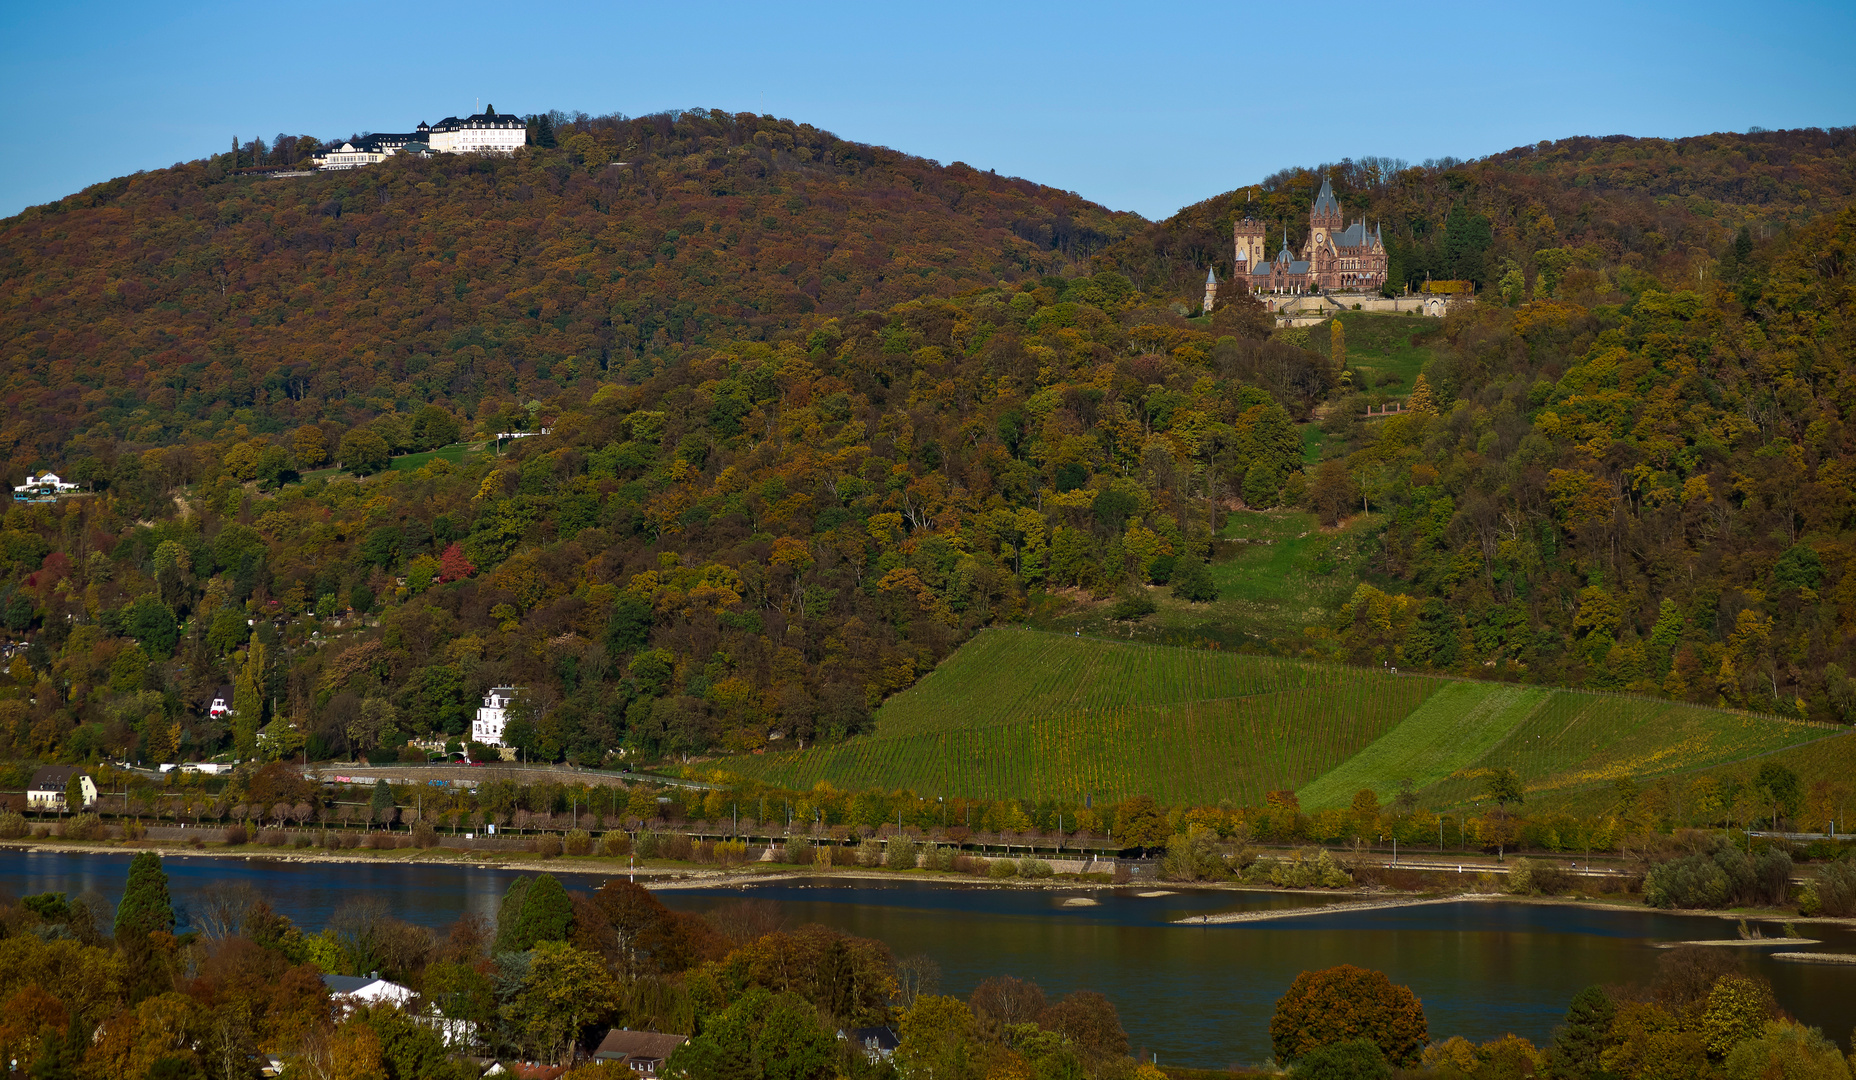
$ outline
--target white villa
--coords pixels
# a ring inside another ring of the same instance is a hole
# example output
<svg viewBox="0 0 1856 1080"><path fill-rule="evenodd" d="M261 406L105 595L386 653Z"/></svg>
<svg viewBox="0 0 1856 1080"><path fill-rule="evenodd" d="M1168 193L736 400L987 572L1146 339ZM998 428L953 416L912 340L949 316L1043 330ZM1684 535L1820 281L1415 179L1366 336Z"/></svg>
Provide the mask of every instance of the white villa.
<svg viewBox="0 0 1856 1080"><path fill-rule="evenodd" d="M472 740L490 746L501 747L504 730L509 718L508 713L514 703L518 688L510 686L491 687L490 693L483 698L483 705L478 710L472 726Z"/></svg>
<svg viewBox="0 0 1856 1080"><path fill-rule="evenodd" d="M38 476L27 475L25 483L13 487L14 498L22 500L56 497L62 495L76 492L80 485L65 482L56 474L48 471Z"/></svg>
<svg viewBox="0 0 1856 1080"><path fill-rule="evenodd" d="M463 118L448 117L434 125L421 122L412 133L376 133L347 141L316 156L315 163L322 169L350 169L380 162L397 153L486 153L507 154L526 145L528 124L521 116L498 114L491 104L484 112Z"/></svg>

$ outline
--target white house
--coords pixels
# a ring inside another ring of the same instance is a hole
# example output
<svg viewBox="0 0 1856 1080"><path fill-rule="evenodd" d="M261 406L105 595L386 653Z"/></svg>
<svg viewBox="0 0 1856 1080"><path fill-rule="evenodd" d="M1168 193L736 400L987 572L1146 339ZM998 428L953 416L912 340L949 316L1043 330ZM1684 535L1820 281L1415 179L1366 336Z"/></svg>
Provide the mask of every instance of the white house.
<svg viewBox="0 0 1856 1080"><path fill-rule="evenodd" d="M28 475L24 483L13 487L15 499L47 498L76 492L80 485L65 482L56 474L49 471L37 476Z"/></svg>
<svg viewBox="0 0 1856 1080"><path fill-rule="evenodd" d="M209 717L213 719L219 719L236 714L233 707L234 689L229 685L221 685L216 691L208 710Z"/></svg>
<svg viewBox="0 0 1856 1080"><path fill-rule="evenodd" d="M406 1011L416 1023L429 1027L440 1034L445 1045L470 1045L475 1039L475 1025L469 1021L446 1018L437 1006L428 1003L423 1013L410 1013L409 1008L416 996L410 988L379 978L376 972L364 977L336 975L324 975L321 980L329 990L332 1002L341 1006L344 1015L359 1005L386 1005Z"/></svg>
<svg viewBox="0 0 1856 1080"><path fill-rule="evenodd" d="M462 118L448 117L434 125L420 124L416 132L424 138L433 153L510 153L526 145L527 125L523 118L508 114L498 114L491 104L482 113Z"/></svg>
<svg viewBox="0 0 1856 1080"><path fill-rule="evenodd" d="M74 766L49 766L39 769L33 776L27 791L27 804L29 809L43 811L60 811L81 809L67 806L66 789L73 775L79 776L83 808L94 805L98 797L98 790L93 779Z"/></svg>
<svg viewBox="0 0 1856 1080"><path fill-rule="evenodd" d="M502 746L503 735L518 688L510 686L491 687L490 693L483 698L483 705L478 709L472 727L472 740L490 746Z"/></svg>

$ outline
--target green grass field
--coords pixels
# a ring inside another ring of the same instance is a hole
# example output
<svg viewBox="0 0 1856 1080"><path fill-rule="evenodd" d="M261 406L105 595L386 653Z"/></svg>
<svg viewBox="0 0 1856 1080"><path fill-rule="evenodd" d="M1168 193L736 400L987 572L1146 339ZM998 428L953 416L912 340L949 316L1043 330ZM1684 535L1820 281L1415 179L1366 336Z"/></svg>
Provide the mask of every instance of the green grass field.
<svg viewBox="0 0 1856 1080"><path fill-rule="evenodd" d="M391 459L389 467L394 470L415 470L436 459L442 459L453 464L460 464L468 457L476 456L483 452L481 446L462 443L456 443L430 451L403 455Z"/></svg>
<svg viewBox="0 0 1856 1080"><path fill-rule="evenodd" d="M1613 780L1703 769L1775 752L1807 752L1832 731L1817 726L1657 700L1496 683L1469 682L1215 651L1166 647L1006 627L983 633L877 712L874 732L837 745L725 759L717 767L746 778L800 790L824 781L840 788L909 789L922 796L1110 801L1142 793L1173 804L1257 804L1268 790L1295 789L1305 810L1345 805L1364 787L1388 801L1408 778L1426 805L1449 808L1478 798L1492 769L1516 768L1533 804L1559 805L1571 793L1607 789Z"/></svg>
<svg viewBox="0 0 1856 1080"><path fill-rule="evenodd" d="M1417 376L1435 358L1432 350L1422 342L1427 335L1436 333L1440 326L1438 320L1390 313L1347 312L1338 316L1344 326L1348 365L1367 375L1371 386L1359 389L1377 389L1394 396L1409 393ZM1330 353L1330 323L1309 327L1310 347L1324 357Z"/></svg>
<svg viewBox="0 0 1856 1080"><path fill-rule="evenodd" d="M1228 648L1297 636L1306 626L1326 623L1353 592L1377 520L1361 516L1339 531L1323 531L1312 514L1291 510L1231 513L1218 539L1210 569L1220 594L1215 602L1196 604L1176 600L1165 586L1148 589L1158 611L1137 624L1113 623L1108 616L1110 603L1052 605L1050 612L1034 608L1031 620L1039 629L1161 643L1213 642Z"/></svg>

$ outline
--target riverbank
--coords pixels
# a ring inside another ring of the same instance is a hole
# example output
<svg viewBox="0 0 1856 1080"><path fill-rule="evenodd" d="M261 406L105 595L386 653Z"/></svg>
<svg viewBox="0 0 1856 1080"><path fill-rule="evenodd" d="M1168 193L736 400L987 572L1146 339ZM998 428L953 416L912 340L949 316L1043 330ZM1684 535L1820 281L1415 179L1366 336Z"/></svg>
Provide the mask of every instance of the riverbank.
<svg viewBox="0 0 1856 1080"><path fill-rule="evenodd" d="M26 853L121 854L152 850L164 858L198 858L309 864L445 866L633 880L649 889L722 889L785 882L912 882L993 890L1021 890L1117 892L1143 898L1160 898L1178 891L1289 894L1309 898L1306 907L1219 913L1176 920L1173 925L1223 925L1451 903L1500 901L1510 903L1617 911L1648 911L1638 897L1530 896L1483 891L1399 893L1372 886L1338 889L1297 889L1232 882L1158 883L1148 879L1119 883L1066 876L1003 879L960 873L917 869L905 871L836 866L826 868L757 862L722 868L656 861L633 866L627 859L602 856L544 856L527 852L472 852L451 848L327 851L308 849L271 849L257 845L189 845L152 841L68 842L42 840L0 841L0 849ZM1663 912L1718 918L1856 927L1856 918L1799 915L1779 909L1695 910Z"/></svg>

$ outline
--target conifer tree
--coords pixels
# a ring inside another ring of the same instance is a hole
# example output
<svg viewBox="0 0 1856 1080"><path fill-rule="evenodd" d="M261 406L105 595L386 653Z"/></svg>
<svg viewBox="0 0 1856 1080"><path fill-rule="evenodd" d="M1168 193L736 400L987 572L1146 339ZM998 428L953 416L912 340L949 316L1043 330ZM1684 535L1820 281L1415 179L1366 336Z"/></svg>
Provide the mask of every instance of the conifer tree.
<svg viewBox="0 0 1856 1080"><path fill-rule="evenodd" d="M551 874L542 874L537 877L528 892L515 926L510 944L515 950L526 951L544 941L565 941L572 926L572 903L565 890Z"/></svg>
<svg viewBox="0 0 1856 1080"><path fill-rule="evenodd" d="M1437 415L1437 409L1431 389L1425 376L1421 372L1416 378L1408 403L1408 411L1429 415Z"/></svg>
<svg viewBox="0 0 1856 1080"><path fill-rule="evenodd" d="M168 887L168 879L158 853L144 851L136 855L131 864L123 898L117 908L114 931L118 941L145 941L148 935L157 931L173 933L176 922Z"/></svg>
<svg viewBox="0 0 1856 1080"><path fill-rule="evenodd" d="M1330 322L1330 364L1335 371L1344 370L1347 365L1347 352L1344 327L1340 318L1336 317Z"/></svg>
<svg viewBox="0 0 1856 1080"><path fill-rule="evenodd" d="M235 714L233 728L235 752L241 760L252 760L257 754L257 733L262 723L264 676L266 649L254 629L248 645L246 658L235 681L233 706Z"/></svg>

